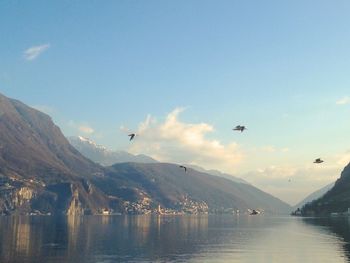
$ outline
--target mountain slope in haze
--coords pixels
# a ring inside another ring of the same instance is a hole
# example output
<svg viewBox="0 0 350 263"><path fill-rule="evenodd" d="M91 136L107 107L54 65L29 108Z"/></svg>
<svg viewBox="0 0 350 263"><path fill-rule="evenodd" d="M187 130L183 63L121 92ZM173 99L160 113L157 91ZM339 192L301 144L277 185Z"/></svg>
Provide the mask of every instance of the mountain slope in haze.
<svg viewBox="0 0 350 263"><path fill-rule="evenodd" d="M223 173L217 170L208 170L196 165L186 165L186 167L189 167L200 172L209 174L220 177L225 178L238 183L242 183L249 184L248 182L241 178L234 176L230 174Z"/></svg>
<svg viewBox="0 0 350 263"><path fill-rule="evenodd" d="M210 211L238 210L245 211L248 209L259 209L274 213L288 213L292 210L289 205L274 197L250 185L243 183L237 183L227 179L199 172L190 168L186 172L177 165L165 163L148 164L128 163L114 164L111 170L107 177L98 179L95 183L102 189L109 194L118 195L118 192L129 185L139 190L148 194L148 197L166 207L177 209L188 199L198 203L205 202L208 206Z"/></svg>
<svg viewBox="0 0 350 263"><path fill-rule="evenodd" d="M297 208L301 208L306 204L312 202L312 201L317 199L321 197L326 193L333 187L335 183L333 182L329 184L314 192L309 195L293 207L293 210L296 210Z"/></svg>
<svg viewBox="0 0 350 263"><path fill-rule="evenodd" d="M344 169L341 174L340 178L336 181L333 187L324 195L320 198L315 200L313 202L306 204L301 210L302 215L328 215L334 212L339 213L343 213L347 211L350 206L350 163Z"/></svg>
<svg viewBox="0 0 350 263"><path fill-rule="evenodd" d="M77 137L73 136L68 138L69 142L82 154L87 158L104 166L108 166L112 165L116 163L128 162L151 163L156 163L156 160L148 156L140 154L141 155L134 155L129 153L125 151L112 151L103 146L97 144L90 139L79 136Z"/></svg>

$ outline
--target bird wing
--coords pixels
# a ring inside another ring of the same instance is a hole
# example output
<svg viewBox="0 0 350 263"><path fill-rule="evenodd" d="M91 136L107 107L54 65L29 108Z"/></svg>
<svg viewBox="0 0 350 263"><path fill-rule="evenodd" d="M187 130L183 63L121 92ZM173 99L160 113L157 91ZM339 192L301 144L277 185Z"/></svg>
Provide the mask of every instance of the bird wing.
<svg viewBox="0 0 350 263"><path fill-rule="evenodd" d="M186 173L187 169L185 166L181 165L179 167L184 169Z"/></svg>

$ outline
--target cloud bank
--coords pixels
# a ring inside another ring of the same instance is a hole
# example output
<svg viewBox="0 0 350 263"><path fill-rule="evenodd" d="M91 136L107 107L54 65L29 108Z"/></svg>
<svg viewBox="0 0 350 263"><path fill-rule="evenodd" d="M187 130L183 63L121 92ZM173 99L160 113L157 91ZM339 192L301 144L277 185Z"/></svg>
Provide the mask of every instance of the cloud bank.
<svg viewBox="0 0 350 263"><path fill-rule="evenodd" d="M214 127L206 123L186 123L179 120L179 115L185 110L182 108L177 108L168 114L163 122L159 122L150 115L140 124L136 133L139 135L130 146L129 151L135 154L143 153L163 162L171 162L198 165L208 169L213 169L218 168L225 172L233 172L242 159L243 155L240 150L238 145L234 142L224 144L217 139L209 139L208 135L214 132Z"/></svg>

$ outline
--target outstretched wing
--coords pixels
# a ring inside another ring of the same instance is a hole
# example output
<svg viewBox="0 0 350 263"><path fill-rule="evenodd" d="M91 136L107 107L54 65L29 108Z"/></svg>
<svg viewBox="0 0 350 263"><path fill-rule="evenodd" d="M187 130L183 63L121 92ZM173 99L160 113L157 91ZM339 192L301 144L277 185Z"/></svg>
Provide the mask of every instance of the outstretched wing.
<svg viewBox="0 0 350 263"><path fill-rule="evenodd" d="M134 139L133 138L135 137L135 134L130 134L127 136L130 136L130 141Z"/></svg>

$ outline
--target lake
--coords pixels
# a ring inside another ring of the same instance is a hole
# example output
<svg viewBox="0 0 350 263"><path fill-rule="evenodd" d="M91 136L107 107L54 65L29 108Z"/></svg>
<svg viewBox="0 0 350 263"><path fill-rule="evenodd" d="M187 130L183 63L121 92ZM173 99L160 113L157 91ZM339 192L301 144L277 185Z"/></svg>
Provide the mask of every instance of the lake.
<svg viewBox="0 0 350 263"><path fill-rule="evenodd" d="M214 215L168 216L141 215L139 216L100 216L66 217L41 216L21 217L10 216L0 218L0 262L17 262L21 263L34 262L99 262L103 263L116 262L292 262L349 262L350 254L350 221L346 218L310 218L254 216Z"/></svg>

